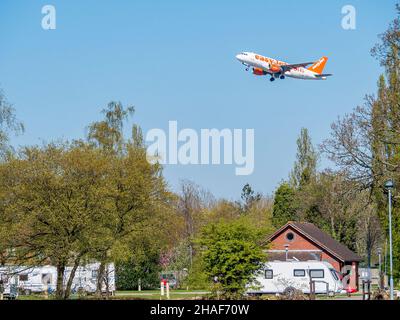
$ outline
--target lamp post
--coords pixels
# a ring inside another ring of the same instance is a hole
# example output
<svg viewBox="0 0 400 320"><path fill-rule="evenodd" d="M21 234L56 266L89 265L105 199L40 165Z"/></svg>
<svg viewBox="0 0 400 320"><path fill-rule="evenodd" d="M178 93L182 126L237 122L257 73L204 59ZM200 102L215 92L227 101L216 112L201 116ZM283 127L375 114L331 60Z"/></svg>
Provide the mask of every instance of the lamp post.
<svg viewBox="0 0 400 320"><path fill-rule="evenodd" d="M392 246L392 215L391 217L392 211L392 189L394 188L394 184L392 180L388 180L385 184L385 187L388 191L388 204L389 224L389 246L390 266L390 299L393 300L394 298L394 294L393 289L394 291L393 276L393 267Z"/></svg>
<svg viewBox="0 0 400 320"><path fill-rule="evenodd" d="M382 249L379 247L377 250L378 255L379 269L379 288L382 289L383 289L382 280L382 262L381 257Z"/></svg>
<svg viewBox="0 0 400 320"><path fill-rule="evenodd" d="M386 277L387 273L387 249L388 245L387 242L387 238L385 242L384 258L384 274Z"/></svg>
<svg viewBox="0 0 400 320"><path fill-rule="evenodd" d="M289 260L288 259L288 252L289 244L285 244L285 261Z"/></svg>

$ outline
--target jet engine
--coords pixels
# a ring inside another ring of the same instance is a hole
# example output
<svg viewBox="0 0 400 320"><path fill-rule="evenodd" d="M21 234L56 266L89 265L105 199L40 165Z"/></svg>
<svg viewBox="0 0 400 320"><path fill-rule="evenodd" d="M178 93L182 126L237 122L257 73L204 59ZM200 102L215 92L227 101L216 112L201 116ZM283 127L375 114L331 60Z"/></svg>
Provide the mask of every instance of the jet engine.
<svg viewBox="0 0 400 320"><path fill-rule="evenodd" d="M279 65L275 64L270 64L269 67L269 71L272 73L279 73L283 70L282 69Z"/></svg>
<svg viewBox="0 0 400 320"><path fill-rule="evenodd" d="M258 68L253 68L253 74L256 75L260 76L265 75L268 73L262 69Z"/></svg>

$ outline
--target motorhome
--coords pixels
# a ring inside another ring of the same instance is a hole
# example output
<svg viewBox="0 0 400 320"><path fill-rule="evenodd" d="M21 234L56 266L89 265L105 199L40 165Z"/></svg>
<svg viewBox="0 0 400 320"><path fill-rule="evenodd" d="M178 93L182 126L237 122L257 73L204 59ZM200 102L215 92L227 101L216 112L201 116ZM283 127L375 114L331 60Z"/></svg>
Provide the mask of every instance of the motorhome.
<svg viewBox="0 0 400 320"><path fill-rule="evenodd" d="M46 291L50 294L56 290L57 278L57 269L53 266L40 266L36 267L18 266L8 266L0 268L0 276L3 281L5 290L4 297L13 297L12 292L16 291L24 294L39 293ZM97 276L100 263L93 263L82 266L79 266L76 270L71 289L72 293L84 292L90 294L95 293L97 285ZM113 263L106 265L104 280L102 284L102 292L109 291L112 295L115 290L115 268ZM73 267L67 267L64 274L64 286L65 288Z"/></svg>
<svg viewBox="0 0 400 320"><path fill-rule="evenodd" d="M293 288L301 291L306 294L310 294L310 280L315 281L315 294L332 294L339 293L344 289L338 272L334 269L332 265L324 261L314 261L275 261L266 263L262 269L258 273L255 283L249 286L248 294L281 294Z"/></svg>

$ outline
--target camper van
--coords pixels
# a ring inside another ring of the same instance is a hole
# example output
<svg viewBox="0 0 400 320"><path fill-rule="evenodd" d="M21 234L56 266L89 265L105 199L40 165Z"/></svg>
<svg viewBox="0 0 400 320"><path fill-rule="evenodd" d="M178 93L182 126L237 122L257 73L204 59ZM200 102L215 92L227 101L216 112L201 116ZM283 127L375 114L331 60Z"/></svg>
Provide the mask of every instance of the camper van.
<svg viewBox="0 0 400 320"><path fill-rule="evenodd" d="M19 292L28 295L32 293L41 293L45 291L51 293L56 290L57 276L57 269L53 266L40 266L36 267L18 266L9 266L0 268L0 276L3 281L5 290L4 297L16 297ZM97 276L100 263L93 263L82 266L79 266L76 270L71 289L72 293L84 292L90 294L95 293L97 285ZM102 286L102 291L106 293L107 289L112 295L115 290L115 268L113 263L106 265L105 276ZM64 274L64 285L65 287L73 267L67 267Z"/></svg>
<svg viewBox="0 0 400 320"><path fill-rule="evenodd" d="M9 299L16 299L18 296L18 276L14 274L10 268L6 267L0 267L0 279L2 290L2 294L4 298Z"/></svg>
<svg viewBox="0 0 400 320"><path fill-rule="evenodd" d="M255 283L251 285L247 293L250 294L281 294L293 288L300 290L306 294L310 294L310 279L315 282L315 294L332 294L339 293L344 289L338 272L326 261L312 261L275 261L266 263L263 269L259 271Z"/></svg>

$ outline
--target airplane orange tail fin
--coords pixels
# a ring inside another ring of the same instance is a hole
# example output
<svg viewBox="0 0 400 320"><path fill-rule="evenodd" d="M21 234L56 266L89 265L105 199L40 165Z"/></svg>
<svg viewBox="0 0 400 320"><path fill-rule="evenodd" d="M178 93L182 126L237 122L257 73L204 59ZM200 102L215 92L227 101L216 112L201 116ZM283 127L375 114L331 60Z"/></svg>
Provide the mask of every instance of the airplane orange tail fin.
<svg viewBox="0 0 400 320"><path fill-rule="evenodd" d="M307 69L314 72L315 72L319 74L322 74L324 68L326 63L328 60L328 58L324 56L324 57L321 58L311 66Z"/></svg>

